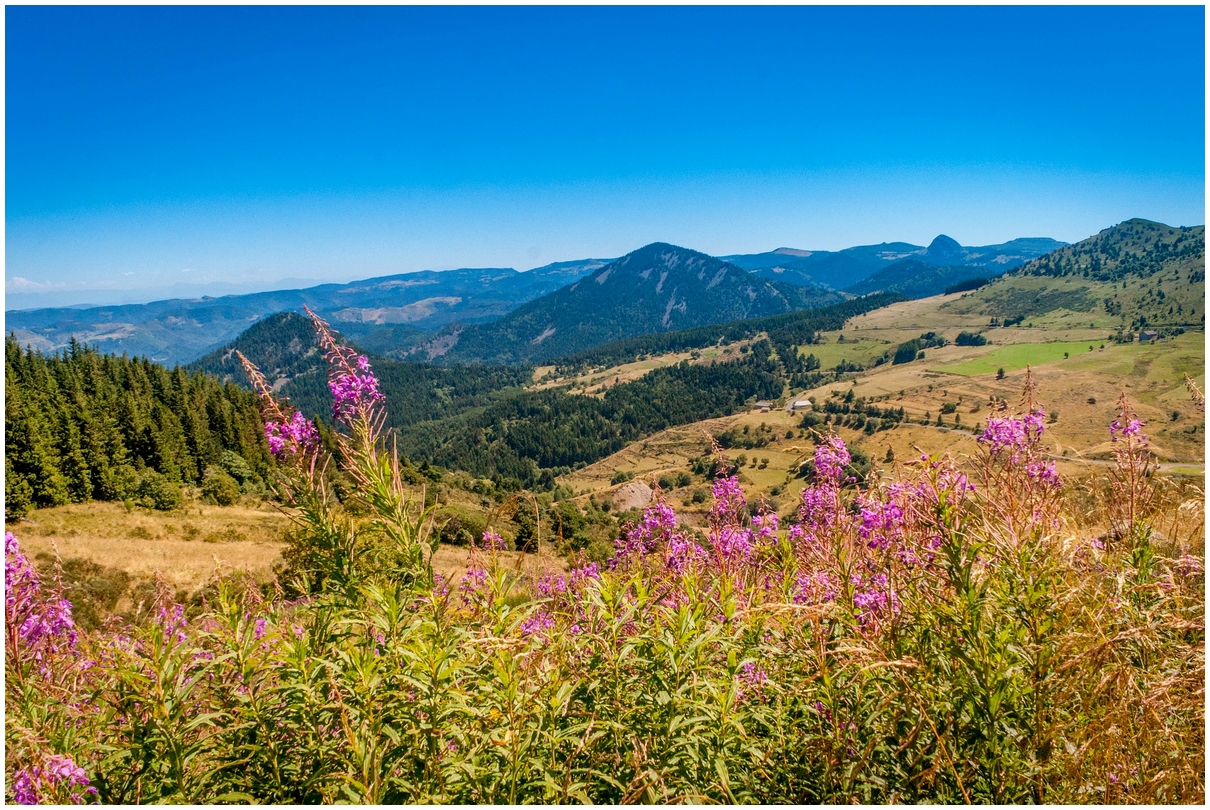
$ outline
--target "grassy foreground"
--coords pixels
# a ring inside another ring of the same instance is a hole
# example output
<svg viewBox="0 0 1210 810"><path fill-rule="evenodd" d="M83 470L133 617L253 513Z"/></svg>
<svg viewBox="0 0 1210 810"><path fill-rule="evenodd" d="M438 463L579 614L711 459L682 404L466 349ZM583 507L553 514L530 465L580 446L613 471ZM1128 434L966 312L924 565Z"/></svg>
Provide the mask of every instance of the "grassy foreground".
<svg viewBox="0 0 1210 810"><path fill-rule="evenodd" d="M340 452L369 516L350 517L321 485L322 458L312 437L266 393L266 414L289 472L279 485L305 528L290 539L281 589L265 591L238 577L216 580L199 610L189 613L166 593L148 621L80 634L53 581L38 580L14 537L6 537L6 798L15 801L377 803L665 802L868 803L910 802L1201 803L1204 799L1204 537L1202 492L1157 480L1143 428L1124 399L1112 427L1116 461L1102 482L1077 489L1065 486L1042 450L1045 414L1029 386L1019 411L988 414L975 457L923 456L898 464L894 473L857 487L843 441L819 436L796 516L788 522L745 498L735 478L716 479L707 527L692 531L664 504L654 504L623 536L609 565L576 564L565 574L526 575L501 562L494 533L484 533L471 570L452 582L435 569L431 516L404 487L382 440L373 374L334 343L319 321L345 435Z"/></svg>

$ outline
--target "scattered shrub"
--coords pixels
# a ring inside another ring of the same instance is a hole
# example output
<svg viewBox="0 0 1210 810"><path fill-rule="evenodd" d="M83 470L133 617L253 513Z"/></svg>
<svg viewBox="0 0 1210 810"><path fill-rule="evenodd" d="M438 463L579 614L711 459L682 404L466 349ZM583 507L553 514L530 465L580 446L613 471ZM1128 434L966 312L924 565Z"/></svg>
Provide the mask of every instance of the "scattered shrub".
<svg viewBox="0 0 1210 810"><path fill-rule="evenodd" d="M181 505L183 497L180 484L169 480L159 472L147 468L140 475L134 494L134 499L137 505L147 508L164 511L175 509Z"/></svg>
<svg viewBox="0 0 1210 810"><path fill-rule="evenodd" d="M201 490L204 499L220 506L231 506L237 502L241 494L240 483L222 468L211 466L206 469L203 478Z"/></svg>

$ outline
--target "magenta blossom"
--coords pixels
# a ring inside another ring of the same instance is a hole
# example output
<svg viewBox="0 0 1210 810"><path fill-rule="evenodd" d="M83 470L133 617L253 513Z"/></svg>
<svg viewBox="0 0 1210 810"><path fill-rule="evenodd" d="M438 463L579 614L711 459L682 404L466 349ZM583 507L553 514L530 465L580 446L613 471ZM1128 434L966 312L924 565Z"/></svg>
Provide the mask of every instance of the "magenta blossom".
<svg viewBox="0 0 1210 810"><path fill-rule="evenodd" d="M1134 437L1136 441L1145 446L1147 442L1147 437L1142 432L1143 423L1138 418L1129 418L1121 417L1113 422L1110 427L1111 440L1116 442L1119 438L1126 439Z"/></svg>
<svg viewBox="0 0 1210 810"><path fill-rule="evenodd" d="M864 496L859 502L861 509L861 524L858 529L862 539L866 541L871 549L878 549L888 545L899 537L904 519L903 509L894 501L880 502Z"/></svg>
<svg viewBox="0 0 1210 810"><path fill-rule="evenodd" d="M751 556L753 550L752 533L748 529L735 527L723 527L712 534L711 538L716 555L721 562L741 562Z"/></svg>
<svg viewBox="0 0 1210 810"><path fill-rule="evenodd" d="M682 573L689 567L706 558L706 552L698 543L677 533L669 542L666 551L665 564L668 569L678 574Z"/></svg>
<svg viewBox="0 0 1210 810"><path fill-rule="evenodd" d="M764 688L768 680L766 672L754 662L749 661L744 664L740 671L735 677L737 684L737 700L743 702L763 696Z"/></svg>
<svg viewBox="0 0 1210 810"><path fill-rule="evenodd" d="M635 525L629 527L615 543L616 551L610 565L615 568L625 560L632 558L641 558L669 545L672 540L681 537L677 531L677 519L673 510L665 504L657 503L646 508L640 521Z"/></svg>
<svg viewBox="0 0 1210 810"><path fill-rule="evenodd" d="M1060 487L1061 482L1057 472L1054 461L1045 462L1039 461L1034 461L1026 465L1026 474L1031 478L1045 485L1056 489Z"/></svg>
<svg viewBox="0 0 1210 810"><path fill-rule="evenodd" d="M23 804L56 803L52 790L67 788L67 802L78 805L97 793L96 788L89 785L89 780L83 769L76 764L69 755L53 755L47 759L44 767L35 767L17 770L14 774L12 786L15 804Z"/></svg>
<svg viewBox="0 0 1210 810"><path fill-rule="evenodd" d="M769 543L773 542L777 539L779 527L779 516L774 512L771 511L764 514L760 514L752 516L752 524L755 535L761 543Z"/></svg>
<svg viewBox="0 0 1210 810"><path fill-rule="evenodd" d="M507 543L499 534L489 529L482 534L482 545L484 549L492 551L500 551L507 550Z"/></svg>
<svg viewBox="0 0 1210 810"><path fill-rule="evenodd" d="M540 610L528 618L520 625L520 632L524 635L540 635L553 628L555 624L554 619L549 613Z"/></svg>
<svg viewBox="0 0 1210 810"><path fill-rule="evenodd" d="M736 526L743 524L743 514L747 506L746 498L736 476L730 476L715 480L711 487L714 501L710 514L712 526L721 526L725 525Z"/></svg>
<svg viewBox="0 0 1210 810"><path fill-rule="evenodd" d="M852 577L851 582L855 587L853 598L854 605L857 610L857 617L861 625L865 626L880 618L888 612L898 613L898 600L889 584L888 577L882 572L867 578L857 574Z"/></svg>
<svg viewBox="0 0 1210 810"><path fill-rule="evenodd" d="M836 597L836 583L830 574L826 571L821 570L813 573L800 575L795 582L793 597L794 603L800 605L815 604L834 601Z"/></svg>
<svg viewBox="0 0 1210 810"><path fill-rule="evenodd" d="M330 381L329 385L333 398L333 415L335 419L347 419L364 407L382 400L383 396L379 390L379 382L372 372L367 357L359 356L356 360L357 369L362 373L345 373Z"/></svg>
<svg viewBox="0 0 1210 810"><path fill-rule="evenodd" d="M808 487L803 489L798 513L800 521L803 525L813 529L823 528L831 524L836 518L836 491L829 487Z"/></svg>
<svg viewBox="0 0 1210 810"><path fill-rule="evenodd" d="M459 584L459 591L464 605L469 605L477 600L480 594L485 590L488 580L487 571L477 568L466 570Z"/></svg>
<svg viewBox="0 0 1210 810"><path fill-rule="evenodd" d="M43 664L43 674L48 672L45 662L46 656L74 649L77 642L77 633L74 623L71 603L62 597L60 592L45 593L35 571L22 552L14 535L10 532L5 534L5 619L9 644L14 637L20 640L22 656Z"/></svg>
<svg viewBox="0 0 1210 810"><path fill-rule="evenodd" d="M270 421L265 422L265 435L272 453L280 459L308 450L318 445L319 437L314 425L300 412L296 411L289 420L281 423Z"/></svg>
<svg viewBox="0 0 1210 810"><path fill-rule="evenodd" d="M844 477L844 470L851 460L851 456L841 437L834 435L830 435L816 448L814 456L814 466L816 475L823 480L836 484L841 482Z"/></svg>
<svg viewBox="0 0 1210 810"><path fill-rule="evenodd" d="M1023 452L1039 443L1045 428L1045 410L1038 408L1021 418L1009 417L989 417L987 426L976 440L987 447L993 457L1006 457L1013 463L1017 462Z"/></svg>

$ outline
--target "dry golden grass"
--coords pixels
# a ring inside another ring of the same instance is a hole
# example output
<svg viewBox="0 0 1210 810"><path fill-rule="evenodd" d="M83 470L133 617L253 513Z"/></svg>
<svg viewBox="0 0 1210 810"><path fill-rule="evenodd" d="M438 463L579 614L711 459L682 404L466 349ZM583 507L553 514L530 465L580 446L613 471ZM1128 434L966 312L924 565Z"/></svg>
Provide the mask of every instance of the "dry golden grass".
<svg viewBox="0 0 1210 810"><path fill-rule="evenodd" d="M128 511L118 503L94 502L36 510L27 518L9 525L31 557L43 553L65 559L79 557L127 572L135 581L161 577L175 589L196 592L218 572L245 571L260 581L270 581L284 546L283 534L289 527L289 519L270 504L223 507L189 501L185 509L162 513L139 509ZM565 569L566 563L545 547L538 553L498 552L507 567L528 572ZM466 548L442 545L433 560L435 570L448 580L457 580L472 565L471 552Z"/></svg>
<svg viewBox="0 0 1210 810"><path fill-rule="evenodd" d="M189 502L185 509L162 513L139 510L128 511L119 503L92 502L37 510L26 519L9 526L31 554L57 552L61 558L82 557L106 566L120 568L136 579L151 579L158 574L175 588L194 591L220 570L244 570L261 579L270 578L272 565L280 556L282 532L288 527L286 518L270 506L251 507L243 505L220 507Z"/></svg>
<svg viewBox="0 0 1210 810"><path fill-rule="evenodd" d="M488 556L487 552L472 552L469 548L443 545L438 548L433 558L433 567L435 572L445 578L447 582L457 582L466 571L473 567L481 566L484 559ZM567 562L545 546L539 553L504 552L494 552L495 556L505 568L519 572L538 574L549 571L561 572L567 570Z"/></svg>

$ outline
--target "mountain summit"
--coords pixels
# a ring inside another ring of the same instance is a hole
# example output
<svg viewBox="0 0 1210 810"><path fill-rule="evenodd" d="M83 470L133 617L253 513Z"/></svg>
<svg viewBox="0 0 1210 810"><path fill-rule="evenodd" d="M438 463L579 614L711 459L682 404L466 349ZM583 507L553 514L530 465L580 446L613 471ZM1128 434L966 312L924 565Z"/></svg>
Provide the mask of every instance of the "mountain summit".
<svg viewBox="0 0 1210 810"><path fill-rule="evenodd" d="M623 256L573 284L524 305L494 323L469 327L455 337L450 333L423 347L430 357L444 356L445 361L500 363L539 362L626 337L682 329L714 323L781 313L842 300L839 294L762 279L734 264L689 249L665 243L653 243Z"/></svg>
<svg viewBox="0 0 1210 810"><path fill-rule="evenodd" d="M947 235L941 234L936 237L927 248L925 255L930 263L945 265L956 264L962 264L966 257L966 251L957 241Z"/></svg>

